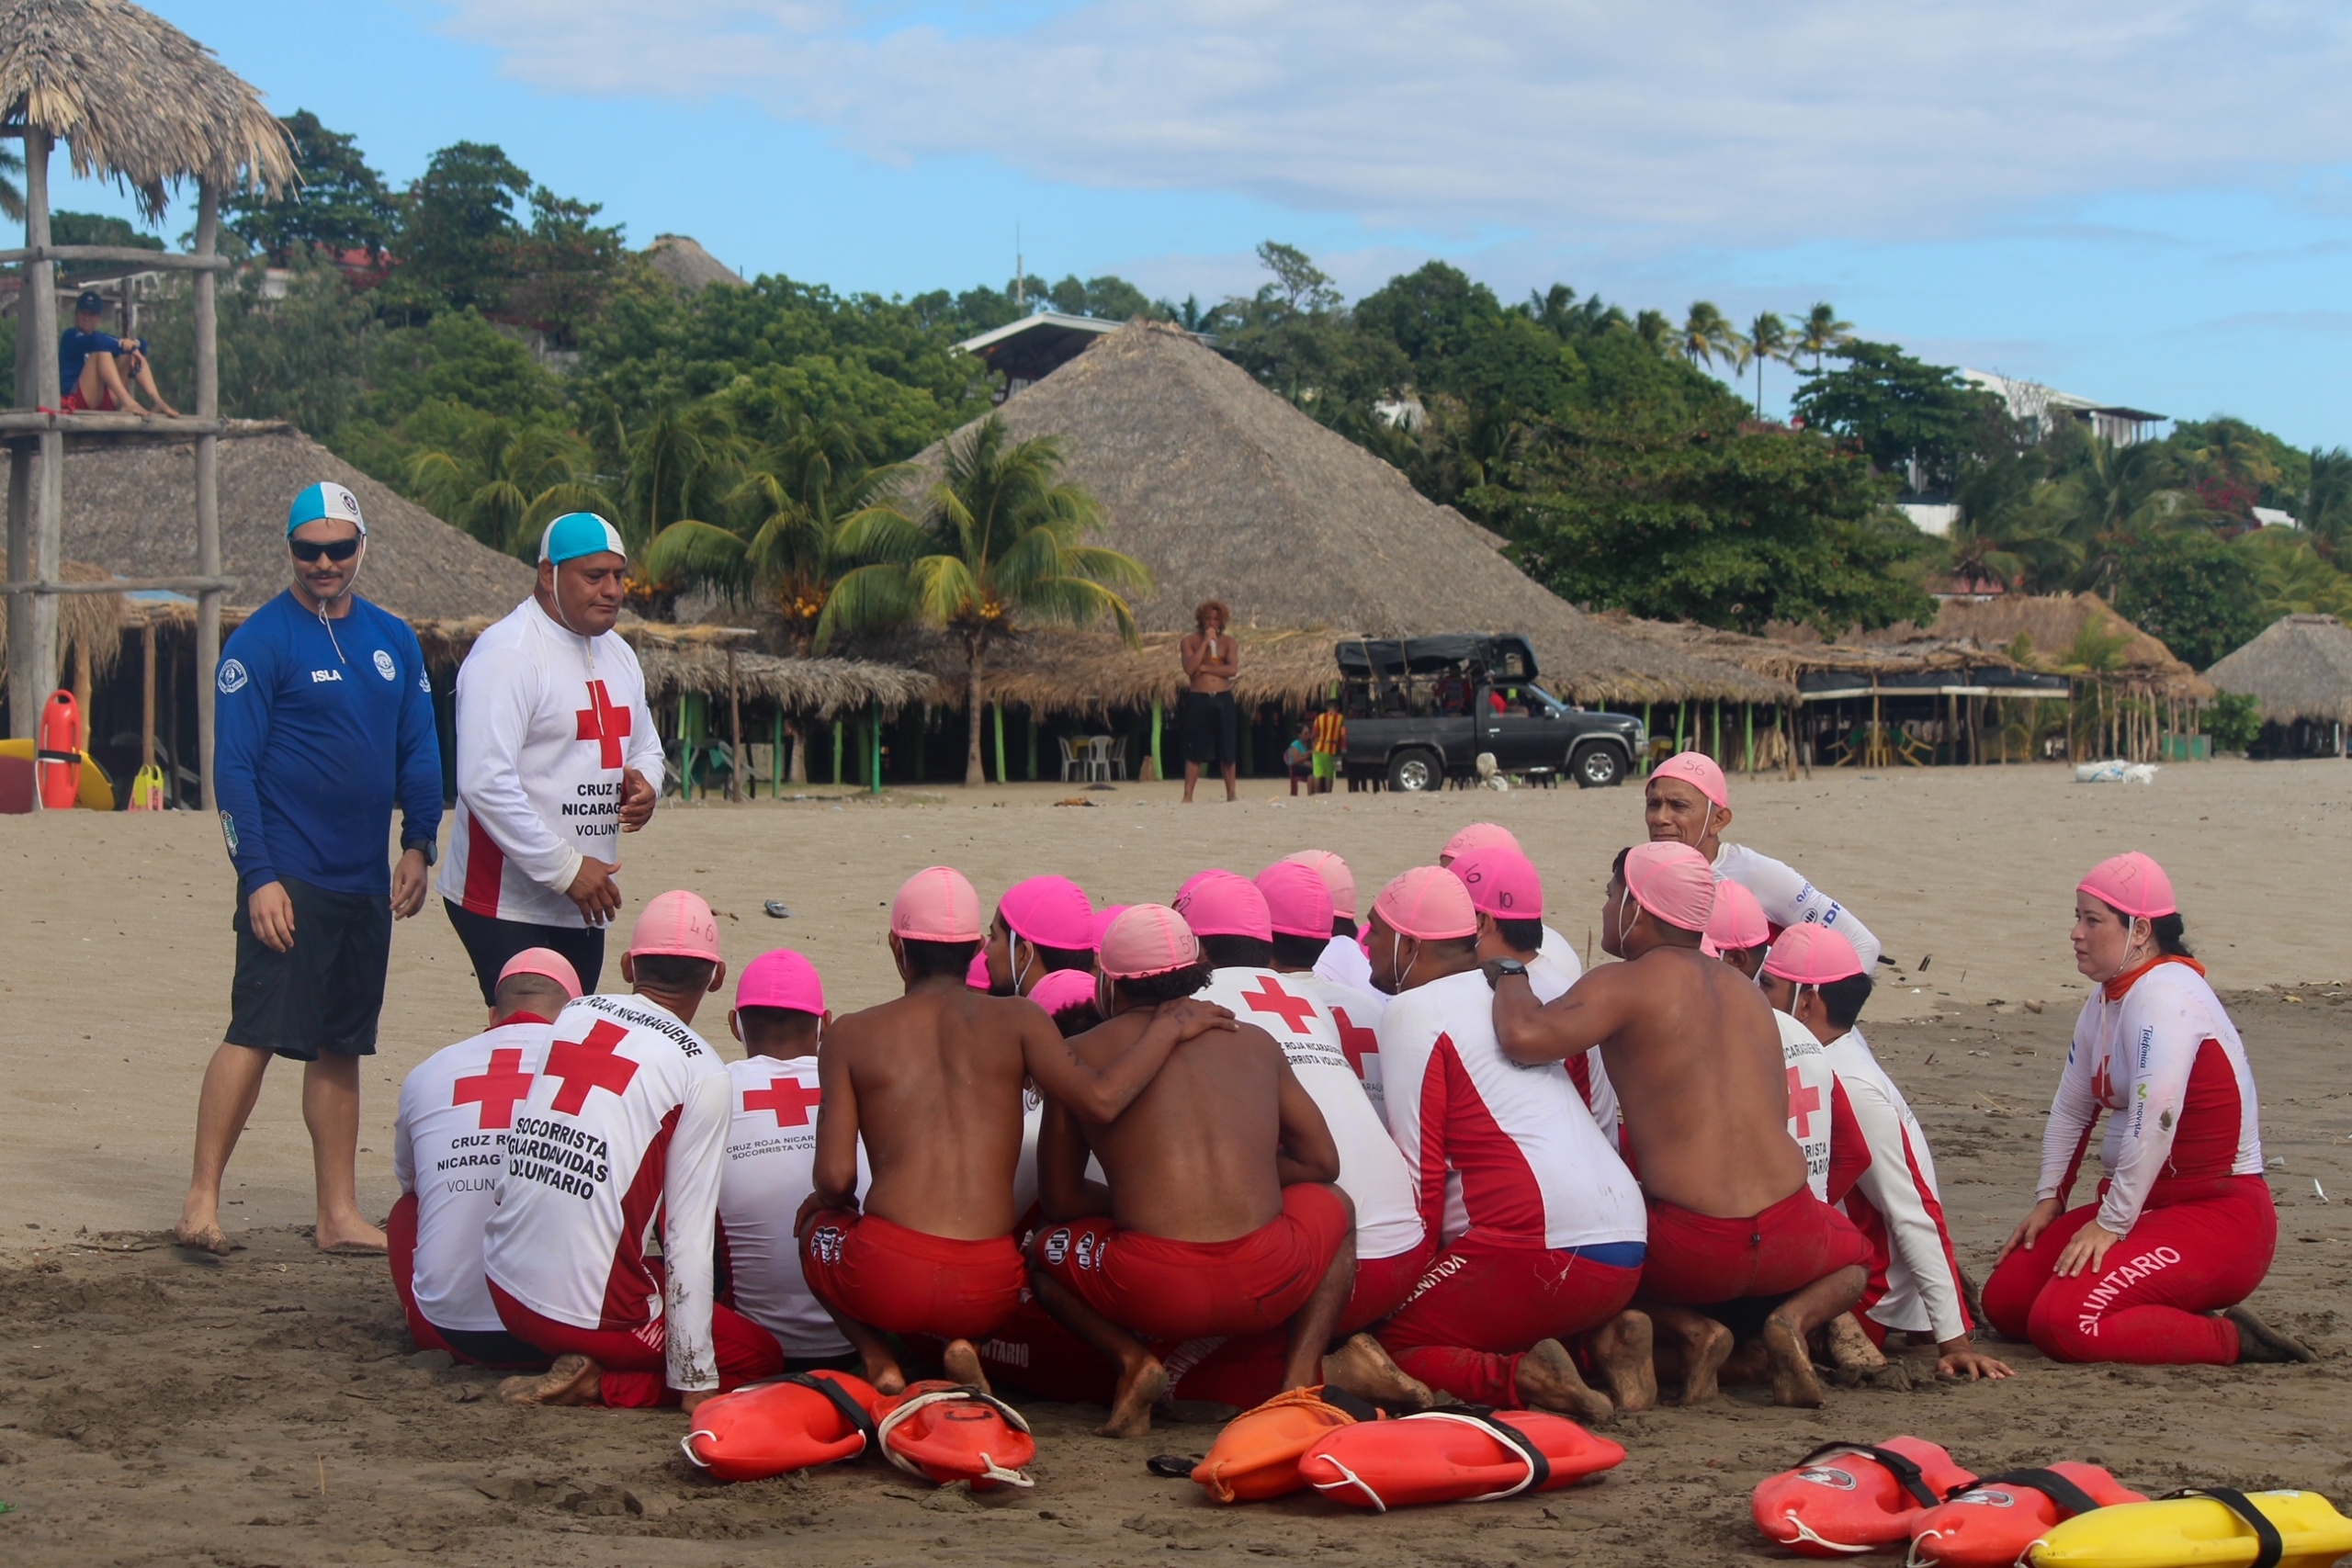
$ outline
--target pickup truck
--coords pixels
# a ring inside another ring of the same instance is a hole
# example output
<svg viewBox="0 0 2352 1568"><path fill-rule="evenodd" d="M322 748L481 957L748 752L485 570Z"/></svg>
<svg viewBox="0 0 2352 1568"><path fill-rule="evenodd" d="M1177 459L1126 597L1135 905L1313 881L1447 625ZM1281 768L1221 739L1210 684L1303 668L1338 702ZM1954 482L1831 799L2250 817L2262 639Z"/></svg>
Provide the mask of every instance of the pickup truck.
<svg viewBox="0 0 2352 1568"><path fill-rule="evenodd" d="M1449 778L1475 778L1478 755L1490 752L1498 772L1566 773L1584 788L1615 786L1632 773L1647 742L1641 721L1633 716L1583 709L1562 702L1539 686L1534 651L1522 637L1490 634L1453 634L1405 639L1354 639L1336 645L1347 728L1346 772L1351 779L1384 779L1390 789L1409 792L1441 789Z"/></svg>

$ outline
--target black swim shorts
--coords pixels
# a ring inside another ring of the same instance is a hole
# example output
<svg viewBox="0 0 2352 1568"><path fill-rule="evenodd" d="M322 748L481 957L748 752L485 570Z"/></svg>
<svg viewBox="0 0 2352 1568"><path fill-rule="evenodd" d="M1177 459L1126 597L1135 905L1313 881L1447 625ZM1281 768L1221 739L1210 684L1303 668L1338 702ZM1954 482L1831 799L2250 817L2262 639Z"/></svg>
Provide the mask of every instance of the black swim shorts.
<svg viewBox="0 0 2352 1568"><path fill-rule="evenodd" d="M1183 718L1184 760L1190 764L1220 769L1238 764L1238 709L1231 692L1194 693L1185 694Z"/></svg>
<svg viewBox="0 0 2352 1568"><path fill-rule="evenodd" d="M292 877L278 877L293 906L296 939L288 953L277 953L252 933L245 897L239 897L232 924L237 938L228 1042L302 1061L316 1060L322 1052L352 1056L374 1055L386 980L392 920L389 893L356 895L323 890Z"/></svg>

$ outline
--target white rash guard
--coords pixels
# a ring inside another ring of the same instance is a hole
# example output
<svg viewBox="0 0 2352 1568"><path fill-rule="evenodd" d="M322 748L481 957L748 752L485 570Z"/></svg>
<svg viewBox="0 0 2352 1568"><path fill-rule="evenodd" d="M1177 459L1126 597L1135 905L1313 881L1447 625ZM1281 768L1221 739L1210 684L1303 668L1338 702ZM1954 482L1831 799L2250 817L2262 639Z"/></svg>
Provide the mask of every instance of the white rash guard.
<svg viewBox="0 0 2352 1568"><path fill-rule="evenodd" d="M1856 950L1867 974L1874 974L1882 950L1880 940L1849 911L1789 865L1740 844L1721 843L1713 864L1717 878L1738 882L1753 894L1775 931L1807 923L1820 924L1846 937Z"/></svg>
<svg viewBox="0 0 2352 1568"><path fill-rule="evenodd" d="M1858 1029L1823 1047L1870 1152L1869 1164L1846 1199L1844 1206L1872 1247L1873 1274L1884 1271L1884 1293L1866 1309L1871 1319L1890 1329L1931 1333L1939 1343L1961 1337L1971 1328L1959 1267L1942 1211L1936 1171L1924 1130Z"/></svg>
<svg viewBox="0 0 2352 1568"><path fill-rule="evenodd" d="M774 1335L789 1359L825 1359L847 1354L852 1347L807 1287L792 1227L800 1207L812 1190L816 1111L820 1100L818 1059L814 1055L788 1059L755 1055L729 1063L731 1116L718 1197L718 1242L729 1270L730 1304ZM869 1178L861 1142L857 1192L862 1200Z"/></svg>
<svg viewBox="0 0 2352 1568"><path fill-rule="evenodd" d="M483 1231L493 1208L495 1183L517 1104L528 1095L534 1079L524 1065L542 1057L552 1027L542 1020L525 1015L442 1049L413 1068L401 1084L392 1145L395 1175L401 1190L418 1198L413 1293L425 1319L439 1328L461 1332L500 1332L503 1327L488 1292L483 1267Z"/></svg>
<svg viewBox="0 0 2352 1568"><path fill-rule="evenodd" d="M1611 1149L1621 1150L1619 1105L1599 1046L1567 1059L1564 1065L1572 1082ZM1548 942L1528 966L1529 984L1539 1004L1546 1004L1565 994L1583 973L1572 950L1566 950L1566 964L1557 962ZM1554 934L1545 927L1547 938Z"/></svg>
<svg viewBox="0 0 2352 1568"><path fill-rule="evenodd" d="M1809 1184L1815 1198L1826 1201L1833 1145L1832 1104L1838 1080L1822 1046L1809 1029L1790 1015L1774 1009L1773 1015L1782 1046L1787 1077L1790 1134L1805 1156Z"/></svg>
<svg viewBox="0 0 2352 1568"><path fill-rule="evenodd" d="M2070 1185L2100 1110L2112 1111L2100 1152L2109 1186L2097 1223L2117 1235L2129 1234L2157 1179L2260 1175L2264 1168L2256 1092L2243 1043L2199 967L2187 961L2163 961L2099 987L2086 1002L2047 1124L2038 1198L2062 1197Z"/></svg>
<svg viewBox="0 0 2352 1568"><path fill-rule="evenodd" d="M1322 977L1374 997L1380 996L1372 981L1369 960L1356 937L1334 934L1314 965L1314 973Z"/></svg>
<svg viewBox="0 0 2352 1568"><path fill-rule="evenodd" d="M1238 1019L1264 1029L1283 1050L1295 1077L1324 1115L1340 1156L1338 1183L1355 1207L1358 1258L1373 1261L1420 1250L1427 1235L1410 1172L1348 1062L1336 1025L1303 976L1251 967L1226 967L1214 970L1209 984L1194 995L1231 1010Z"/></svg>
<svg viewBox="0 0 2352 1568"><path fill-rule="evenodd" d="M711 1046L668 1010L641 996L594 995L571 1002L558 1018L543 1053L525 1063L536 1076L528 1100L517 1108L483 1247L490 1280L542 1316L580 1328L628 1332L667 1350L667 1385L683 1393L717 1389L719 1380L712 1327L716 1207L731 1113L731 1079ZM656 1288L646 1252L658 1216L667 1288Z"/></svg>
<svg viewBox="0 0 2352 1568"><path fill-rule="evenodd" d="M1387 998L1309 973L1285 973L1283 982L1307 990L1318 1002L1337 1032L1341 1051L1373 1108L1385 1124L1377 1026Z"/></svg>
<svg viewBox="0 0 2352 1568"><path fill-rule="evenodd" d="M456 689L456 818L437 886L443 896L478 915L528 923L573 928L582 917L566 894L585 855L617 863L618 807L625 768L638 770L659 794L664 757L634 650L615 632L588 639L564 629L528 599L479 637L459 669Z"/></svg>
<svg viewBox="0 0 2352 1568"><path fill-rule="evenodd" d="M1423 1218L1448 1244L1468 1230L1527 1247L1559 1249L1645 1242L1646 1216L1639 1187L1599 1129L1562 1063L1523 1067L1505 1057L1493 1032L1491 989L1484 974L1472 970L1413 988L1391 999L1379 1030L1387 1086L1389 1128L1415 1177Z"/></svg>

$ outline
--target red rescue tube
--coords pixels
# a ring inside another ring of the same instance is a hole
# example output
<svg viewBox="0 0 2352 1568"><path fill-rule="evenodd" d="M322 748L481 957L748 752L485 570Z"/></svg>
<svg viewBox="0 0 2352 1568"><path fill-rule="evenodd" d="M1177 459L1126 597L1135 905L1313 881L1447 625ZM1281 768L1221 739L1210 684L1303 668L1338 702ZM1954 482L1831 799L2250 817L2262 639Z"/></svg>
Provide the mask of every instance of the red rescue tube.
<svg viewBox="0 0 2352 1568"><path fill-rule="evenodd" d="M1866 1551L1908 1540L1917 1517L1977 1479L1939 1446L1912 1437L1895 1437L1877 1445L1838 1443L1816 1449L1794 1468L1770 1477L1757 1486L1751 1503L1753 1519L1768 1539L1799 1555L1834 1557Z"/></svg>
<svg viewBox="0 0 2352 1568"><path fill-rule="evenodd" d="M1325 1401L1321 1388L1287 1390L1229 1422L1190 1477L1219 1503L1262 1500L1301 1490L1308 1484L1298 1465L1309 1449L1335 1429L1355 1424L1358 1417Z"/></svg>
<svg viewBox="0 0 2352 1568"><path fill-rule="evenodd" d="M2062 1461L2044 1468L2012 1471L1982 1479L1916 1519L1908 1563L1943 1568L2007 1568L2022 1560L2027 1551L2063 1520L2103 1507L2148 1501L2145 1496L2123 1486L2101 1466Z"/></svg>
<svg viewBox="0 0 2352 1568"><path fill-rule="evenodd" d="M750 1481L855 1457L866 1451L875 1437L875 1409L881 1396L864 1380L827 1369L746 1385L705 1401L692 1416L693 1428L681 1442L688 1460L724 1482Z"/></svg>
<svg viewBox="0 0 2352 1568"><path fill-rule="evenodd" d="M882 1397L876 1408L876 1435L882 1452L896 1467L942 1484L965 1480L977 1492L1002 1484L1028 1487L1035 1483L1023 1472L1035 1458L1036 1447L1026 1422L1014 1408L978 1389L936 1379L911 1383L901 1395Z"/></svg>
<svg viewBox="0 0 2352 1568"><path fill-rule="evenodd" d="M40 710L35 761L42 808L51 810L71 810L77 803L83 751L81 719L78 705L71 690L54 691Z"/></svg>
<svg viewBox="0 0 2352 1568"><path fill-rule="evenodd" d="M1392 1420L1343 1426L1317 1440L1297 1464L1299 1476L1333 1500L1382 1513L1393 1507L1452 1501L1484 1502L1555 1489L1622 1463L1626 1450L1561 1416L1538 1411L1497 1411L1463 1407L1421 1412Z"/></svg>

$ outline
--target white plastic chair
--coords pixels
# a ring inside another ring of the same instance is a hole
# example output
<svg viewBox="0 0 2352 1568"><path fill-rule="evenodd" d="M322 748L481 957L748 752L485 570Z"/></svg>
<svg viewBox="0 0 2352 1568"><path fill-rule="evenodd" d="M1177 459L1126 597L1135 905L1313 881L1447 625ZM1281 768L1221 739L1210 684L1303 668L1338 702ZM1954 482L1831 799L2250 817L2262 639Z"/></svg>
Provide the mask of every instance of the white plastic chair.
<svg viewBox="0 0 2352 1568"><path fill-rule="evenodd" d="M1074 773L1084 776L1089 762L1073 747L1068 737L1057 737L1056 741L1060 756L1060 780L1065 783L1071 782Z"/></svg>

